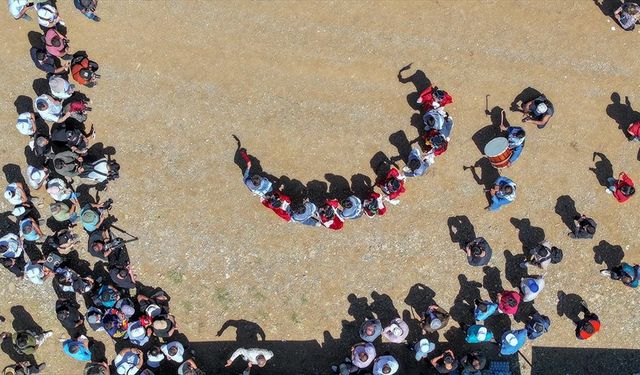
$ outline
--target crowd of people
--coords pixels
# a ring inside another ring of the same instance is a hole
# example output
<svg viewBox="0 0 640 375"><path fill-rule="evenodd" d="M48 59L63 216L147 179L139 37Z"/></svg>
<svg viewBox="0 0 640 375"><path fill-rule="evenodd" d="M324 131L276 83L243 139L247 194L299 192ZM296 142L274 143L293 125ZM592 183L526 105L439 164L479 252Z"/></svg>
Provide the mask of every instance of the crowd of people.
<svg viewBox="0 0 640 375"><path fill-rule="evenodd" d="M95 201L87 191L81 195L79 187L88 184L100 191L119 176L119 163L89 147L96 134L93 124L88 132L85 125L92 109L91 102L69 79L90 89L99 83L98 64L82 51L72 51L64 22L55 5L45 0L9 0L9 10L16 19L30 20L28 9L35 8L42 33L42 45L31 47L30 55L36 68L47 74L48 90L33 101L33 110L19 113L16 125L18 131L29 138L30 157L26 169L26 183L16 179L5 188L4 197L13 207L16 229L0 238L0 262L9 272L38 286L50 281L58 298L52 310L70 338L61 341L61 350L74 360L86 362L85 374L204 374L198 366L195 354L179 333L176 318L170 313L169 296L159 288L150 288L141 283L133 272L125 241L113 232L119 230L111 213L113 200ZM552 319L536 311L528 315L521 328L498 333L484 322L496 313L511 317L518 313L521 303L534 301L545 287L545 273L549 266L562 262L562 250L545 241L527 250L527 260L519 265L524 269L538 270L541 274L522 277L519 290L504 290L493 300L475 300L473 325L463 325L466 343L478 345L478 349L463 353L441 349L433 334L447 326L451 316L446 309L435 304L420 313L421 339L408 343L409 325L400 317L384 322L374 317L363 322L347 357L330 368L333 372L342 375L370 372L375 375L399 373L400 364L392 354L379 352L375 344L381 341L406 345L417 361L426 361L440 373L478 374L487 365L486 345L497 345L501 356L515 355L524 345L549 331ZM260 199L261 204L286 221L338 230L349 220L384 215L388 204L397 205L409 179L427 174L437 157L447 151L454 122L444 108L453 102L451 95L438 87L430 86L417 95L424 125L420 145L409 152L403 169L391 165L375 179L375 186L364 196L352 194L316 203L307 198L295 203L268 176L252 171L252 159L245 149L239 149L245 164L243 178L245 186ZM1 332L0 340L10 340L13 351L31 357L53 332L22 330L14 333ZM523 114L522 122L545 128L554 113L553 104L543 94L513 109ZM489 212L515 201L516 183L501 175L487 192L490 198ZM501 128L511 151L505 167L511 167L522 154L526 135L525 128L505 125L505 114L501 113ZM461 246L470 266L486 266L492 256L491 246L484 238L478 237ZM224 365L230 367L239 356L247 362L246 375L254 366L263 367L275 355L270 350L257 348L238 348ZM585 341L600 330L600 318L581 300L581 318L574 320L576 338ZM640 283L640 266L622 262L600 273L633 289ZM634 183L623 171L617 178L609 177L606 191L622 203L635 194ZM574 229L567 235L573 239L589 239L595 236L597 224L594 219L581 214L574 218ZM97 357L92 331L110 337L119 348L112 361ZM88 237L87 252L98 260L93 269L82 269L72 253L81 247L78 232L84 230ZM4 368L4 375L35 374L45 369L46 363L22 361ZM58 228L46 235L40 210L49 199L34 199L32 191L46 190L50 198L49 211ZM625 29L631 29L638 19L640 8L625 4L616 13L616 18ZM97 0L74 0L75 7L92 21L101 21L96 14ZM628 125L629 140L640 141L640 122Z"/></svg>
<svg viewBox="0 0 640 375"><path fill-rule="evenodd" d="M114 225L116 218L110 214L113 200L95 201L88 190L105 191L108 183L119 177L119 166L116 161L89 146L96 135L93 124L88 132L85 126L91 110L91 102L76 85L92 88L98 83L98 64L91 60L85 52L72 52L65 25L55 5L47 1L9 0L9 10L16 19L30 20L27 11L34 6L42 30L41 45L31 47L30 54L37 69L46 73L49 89L33 101L33 110L19 113L16 125L18 131L29 138L29 151L25 182L21 176L7 176L14 179L4 190L4 198L14 207L11 213L17 223L15 230L0 237L0 263L19 279L26 279L37 287L50 282L58 298L51 310L69 336L60 342L60 349L72 359L86 363L84 374L172 374L189 375L203 374L186 339L178 332L179 324L170 312L169 297L162 289L148 287L141 283L133 272L125 241L116 232L128 234ZM46 367L46 363L37 363L33 354L52 335L52 331L21 330L13 333L2 332L0 340L10 340L12 351L28 359L3 368L3 375L25 375L38 373ZM94 21L101 20L95 13L98 0L74 0L76 7L88 18ZM100 353L99 339L90 337L94 334L113 341L118 350L111 362ZM78 260L77 251L86 249L97 261L92 269ZM43 209L47 201L54 228L48 236L41 226L45 222ZM80 244L80 231L85 231L89 241L85 247ZM31 194L36 191L46 191L48 198L36 198ZM78 189L84 185L89 189Z"/></svg>

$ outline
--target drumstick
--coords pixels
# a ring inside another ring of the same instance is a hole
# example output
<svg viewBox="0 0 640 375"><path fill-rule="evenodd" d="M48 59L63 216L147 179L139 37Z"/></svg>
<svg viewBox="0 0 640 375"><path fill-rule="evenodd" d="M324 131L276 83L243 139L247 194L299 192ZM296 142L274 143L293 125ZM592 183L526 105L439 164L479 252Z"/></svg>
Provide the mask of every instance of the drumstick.
<svg viewBox="0 0 640 375"><path fill-rule="evenodd" d="M487 117L491 115L490 114L488 106L488 99L490 95L491 94L487 94L485 99L486 103L486 107L485 114Z"/></svg>

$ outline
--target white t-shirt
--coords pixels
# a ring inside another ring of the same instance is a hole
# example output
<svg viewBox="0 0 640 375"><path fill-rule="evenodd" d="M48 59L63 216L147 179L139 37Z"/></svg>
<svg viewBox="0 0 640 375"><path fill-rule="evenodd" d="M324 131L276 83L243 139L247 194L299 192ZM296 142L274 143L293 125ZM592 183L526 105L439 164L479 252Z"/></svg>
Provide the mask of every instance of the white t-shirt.
<svg viewBox="0 0 640 375"><path fill-rule="evenodd" d="M29 186L34 189L39 189L46 178L46 174L44 170L37 168L33 166L29 165L27 168L27 178Z"/></svg>
<svg viewBox="0 0 640 375"><path fill-rule="evenodd" d="M19 15L22 10L29 2L28 0L8 0L8 5L9 11L14 18L18 19Z"/></svg>
<svg viewBox="0 0 640 375"><path fill-rule="evenodd" d="M521 288L523 295L522 302L528 302L532 301L537 297L544 287L545 283L543 277L537 278L523 278L521 282ZM535 288L532 291L532 285Z"/></svg>
<svg viewBox="0 0 640 375"><path fill-rule="evenodd" d="M67 99L72 95L74 91L74 87L66 80L60 76L53 76L49 78L49 84L51 92L53 96L59 99Z"/></svg>
<svg viewBox="0 0 640 375"><path fill-rule="evenodd" d="M25 112L20 114L19 113L17 121L16 127L20 133L24 135L31 136L35 133L36 129L32 116L30 112Z"/></svg>
<svg viewBox="0 0 640 375"><path fill-rule="evenodd" d="M37 10L38 20L39 24L44 27L49 27L50 23L55 21L58 17L58 13L56 8L49 4L44 3L39 3L35 5Z"/></svg>
<svg viewBox="0 0 640 375"><path fill-rule="evenodd" d="M18 187L16 183L10 183L5 190L4 196L5 198L10 204L14 205L18 205L22 203L22 194L23 194L22 190ZM13 195L10 194L13 193Z"/></svg>
<svg viewBox="0 0 640 375"><path fill-rule="evenodd" d="M61 102L52 100L52 98L45 94L44 94L35 99L34 104L34 108L42 118L46 121L53 122L57 122L62 115L63 108ZM48 104L48 108L42 111L38 110L37 105L39 101L43 101Z"/></svg>

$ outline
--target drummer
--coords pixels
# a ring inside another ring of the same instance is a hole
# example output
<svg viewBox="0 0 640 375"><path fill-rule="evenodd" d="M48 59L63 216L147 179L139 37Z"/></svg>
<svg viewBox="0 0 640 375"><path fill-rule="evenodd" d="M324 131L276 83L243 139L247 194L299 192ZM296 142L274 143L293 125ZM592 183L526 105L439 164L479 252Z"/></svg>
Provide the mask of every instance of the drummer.
<svg viewBox="0 0 640 375"><path fill-rule="evenodd" d="M554 109L553 104L543 95L540 96L528 102L524 103L520 111L524 114L522 122L530 122L536 124L539 129L544 128L554 113Z"/></svg>
<svg viewBox="0 0 640 375"><path fill-rule="evenodd" d="M524 147L525 138L526 134L524 129L520 127L510 126L505 125L505 115L503 110L502 112L502 120L500 125L500 129L506 132L508 142L508 146L513 152L508 162L507 167L511 166L519 157Z"/></svg>
<svg viewBox="0 0 640 375"><path fill-rule="evenodd" d="M485 208L490 211L498 211L502 206L510 203L514 201L516 197L516 185L513 181L506 177L500 176L495 182L493 187L489 191L491 198L491 205Z"/></svg>

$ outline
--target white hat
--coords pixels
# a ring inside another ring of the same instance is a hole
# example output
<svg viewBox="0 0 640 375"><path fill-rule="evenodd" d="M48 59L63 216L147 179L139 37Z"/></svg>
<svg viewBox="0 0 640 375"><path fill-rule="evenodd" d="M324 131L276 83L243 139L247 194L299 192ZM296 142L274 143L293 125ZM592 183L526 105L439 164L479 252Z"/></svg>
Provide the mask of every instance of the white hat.
<svg viewBox="0 0 640 375"><path fill-rule="evenodd" d="M161 309L158 305L154 304L150 304L145 310L145 312L148 316L152 317L156 317L161 314Z"/></svg>
<svg viewBox="0 0 640 375"><path fill-rule="evenodd" d="M428 339L424 338L419 341L419 342L415 344L414 348L416 353L415 356L416 360L419 361L423 359L426 355L434 350L435 350L435 344L430 342L429 341Z"/></svg>
<svg viewBox="0 0 640 375"><path fill-rule="evenodd" d="M39 182L43 179L45 175L44 170L36 169L38 168L33 168L32 172L31 170L30 178L34 181Z"/></svg>
<svg viewBox="0 0 640 375"><path fill-rule="evenodd" d="M436 318L433 318L430 323L430 328L436 330L442 327L442 323L440 319Z"/></svg>
<svg viewBox="0 0 640 375"><path fill-rule="evenodd" d="M401 327L394 323L390 325L390 329L394 336L401 336L403 333L403 331Z"/></svg>
<svg viewBox="0 0 640 375"><path fill-rule="evenodd" d="M486 339L487 333L487 328L483 326L479 328L477 333L477 337L479 341L483 341Z"/></svg>
<svg viewBox="0 0 640 375"><path fill-rule="evenodd" d="M546 104L544 103L539 103L536 107L536 112L540 114L544 113L546 112L548 108Z"/></svg>
<svg viewBox="0 0 640 375"><path fill-rule="evenodd" d="M515 346L518 344L518 340L516 336L514 334L510 333L506 335L505 339L508 343L511 346Z"/></svg>
<svg viewBox="0 0 640 375"><path fill-rule="evenodd" d="M130 330L129 335L130 337L134 339L138 339L146 336L146 332L145 328L140 325Z"/></svg>
<svg viewBox="0 0 640 375"><path fill-rule="evenodd" d="M5 199L10 200L12 199L15 194L15 190L10 188L7 188L4 193L4 195Z"/></svg>

